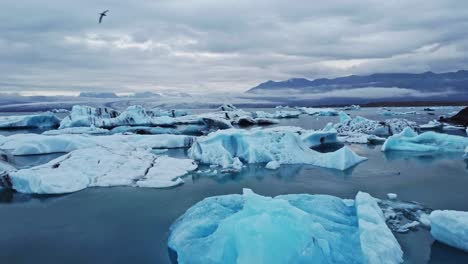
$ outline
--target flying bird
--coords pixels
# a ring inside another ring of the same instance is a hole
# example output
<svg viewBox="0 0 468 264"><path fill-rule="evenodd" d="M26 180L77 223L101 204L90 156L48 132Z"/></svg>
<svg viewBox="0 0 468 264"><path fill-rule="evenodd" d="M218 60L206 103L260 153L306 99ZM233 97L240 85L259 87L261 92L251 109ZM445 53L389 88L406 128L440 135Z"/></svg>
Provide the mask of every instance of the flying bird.
<svg viewBox="0 0 468 264"><path fill-rule="evenodd" d="M107 10L105 11L101 13L100 12L99 23L102 23L102 20L104 16L108 16L105 14L110 10Z"/></svg>

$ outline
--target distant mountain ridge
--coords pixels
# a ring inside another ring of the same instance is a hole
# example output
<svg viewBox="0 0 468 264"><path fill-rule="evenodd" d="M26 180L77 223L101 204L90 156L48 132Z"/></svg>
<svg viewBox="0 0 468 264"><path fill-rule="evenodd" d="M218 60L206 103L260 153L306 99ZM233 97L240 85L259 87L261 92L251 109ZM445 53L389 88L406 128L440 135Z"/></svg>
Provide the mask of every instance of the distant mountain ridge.
<svg viewBox="0 0 468 264"><path fill-rule="evenodd" d="M285 89L294 89L306 92L316 92L349 88L378 87L390 87L407 88L422 91L442 91L450 88L459 91L468 91L468 71L464 70L460 70L456 72L439 73L427 72L418 74L406 73L379 73L368 75L352 75L344 77L340 77L331 79L323 78L313 80L309 80L304 78L294 78L284 81L274 81L270 80L248 90L247 93L255 93L273 91Z"/></svg>

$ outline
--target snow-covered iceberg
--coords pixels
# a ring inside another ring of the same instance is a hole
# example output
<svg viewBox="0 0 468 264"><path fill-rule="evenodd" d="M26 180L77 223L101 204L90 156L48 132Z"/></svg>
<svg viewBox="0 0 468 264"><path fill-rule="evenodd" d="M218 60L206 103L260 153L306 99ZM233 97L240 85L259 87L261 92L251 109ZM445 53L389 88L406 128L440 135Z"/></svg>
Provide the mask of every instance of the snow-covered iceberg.
<svg viewBox="0 0 468 264"><path fill-rule="evenodd" d="M419 129L418 125L414 122L403 119L394 118L383 121L376 121L358 116L356 118L352 118L344 112L340 112L339 115L340 119L340 123L335 124L334 127L337 131L340 141L351 143L368 143L374 141L383 141L382 137L387 137L402 132L407 127L415 129Z"/></svg>
<svg viewBox="0 0 468 264"><path fill-rule="evenodd" d="M402 151L425 152L459 152L463 153L468 144L468 138L464 137L433 132L426 132L419 135L410 128L408 127L402 133L389 137L382 146L382 151L389 151L393 150Z"/></svg>
<svg viewBox="0 0 468 264"><path fill-rule="evenodd" d="M431 228L431 235L437 240L441 242L454 247L468 252L468 212L457 211L447 210L436 210L431 213L429 217Z"/></svg>
<svg viewBox="0 0 468 264"><path fill-rule="evenodd" d="M274 198L266 197L255 194L250 189L244 189L243 195L227 195L207 198L193 206L171 226L168 247L176 252L178 263L338 263L401 263L403 253L397 241L387 226L375 199L364 193L357 194L355 201L341 199L333 196L300 194L278 196Z"/></svg>
<svg viewBox="0 0 468 264"><path fill-rule="evenodd" d="M0 149L9 151L14 155L30 155L54 153L64 153L79 149L99 146L116 149L126 146L148 148L186 148L190 147L194 139L193 137L181 135L119 135L99 136L77 135L60 135L52 136L32 134L18 134L6 137L0 137Z"/></svg>
<svg viewBox="0 0 468 264"><path fill-rule="evenodd" d="M0 129L28 128L53 128L58 127L60 123L60 119L51 112L44 112L46 113L27 115L1 116L0 117Z"/></svg>
<svg viewBox="0 0 468 264"><path fill-rule="evenodd" d="M194 159L206 164L220 165L224 168L229 168L236 158L240 159L243 163L267 163L271 161L276 161L282 164L309 164L317 166L341 170L345 170L367 159L359 156L347 147L342 148L334 152L326 153L320 153L310 149L308 145L312 140L308 143L304 142L302 138L296 133L286 130L275 128L273 129L256 129L251 131L240 129L231 129L213 132L207 136L199 137L189 150L188 154L190 158Z"/></svg>
<svg viewBox="0 0 468 264"><path fill-rule="evenodd" d="M174 186L183 183L181 176L197 168L196 162L189 159L177 159L164 156L157 156L143 149L129 148L112 149L101 147L76 150L40 166L8 172L3 178L7 178L11 185L10 187L21 193L54 194L75 192L89 187L128 186L151 187L158 188Z"/></svg>

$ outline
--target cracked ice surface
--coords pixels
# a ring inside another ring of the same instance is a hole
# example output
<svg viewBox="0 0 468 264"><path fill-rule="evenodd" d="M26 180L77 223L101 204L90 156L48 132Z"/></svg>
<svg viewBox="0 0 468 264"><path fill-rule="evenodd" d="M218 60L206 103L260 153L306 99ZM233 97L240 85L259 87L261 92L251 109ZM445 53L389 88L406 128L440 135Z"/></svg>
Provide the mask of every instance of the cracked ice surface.
<svg viewBox="0 0 468 264"><path fill-rule="evenodd" d="M151 187L157 188L174 186L184 182L179 178L188 172L196 169L197 165L193 160L172 158L165 156L158 156L142 149L131 148L113 149L100 147L79 149L39 166L9 172L7 176L12 185L10 187L19 192L25 193L54 194L75 192L90 187L128 186Z"/></svg>

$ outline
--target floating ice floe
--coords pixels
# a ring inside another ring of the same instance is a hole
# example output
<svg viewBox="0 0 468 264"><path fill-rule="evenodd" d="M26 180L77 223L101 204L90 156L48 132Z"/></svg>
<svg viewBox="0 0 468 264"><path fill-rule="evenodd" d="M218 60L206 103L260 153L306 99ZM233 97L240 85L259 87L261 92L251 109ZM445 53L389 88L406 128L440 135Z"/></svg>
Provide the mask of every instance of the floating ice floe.
<svg viewBox="0 0 468 264"><path fill-rule="evenodd" d="M117 133L126 134L139 134L150 135L167 134L171 134L175 135L182 134L177 129L168 127L158 127L138 126L121 126L113 128L110 132L113 134L119 134Z"/></svg>
<svg viewBox="0 0 468 264"><path fill-rule="evenodd" d="M51 112L54 113L69 113L69 110L65 109L52 109Z"/></svg>
<svg viewBox="0 0 468 264"><path fill-rule="evenodd" d="M143 149L128 148L112 149L101 147L96 147L76 150L42 165L26 169L11 171L2 176L4 182L8 181L12 186L5 186L23 193L50 194L68 193L78 191L89 187L130 186L162 188L174 186L184 182L180 177L197 168L197 164L193 160L187 159L177 159L164 156L157 156Z"/></svg>
<svg viewBox="0 0 468 264"><path fill-rule="evenodd" d="M269 118L273 119L286 118L296 118L303 113L301 111L293 110L288 110L290 111L284 110L278 110L280 111L276 111L273 113L269 113L262 111L258 111L254 112L254 116L258 118Z"/></svg>
<svg viewBox="0 0 468 264"><path fill-rule="evenodd" d="M420 129L423 130L441 130L444 126L445 125L441 123L436 120L432 120L434 121L430 121L426 124L420 125Z"/></svg>
<svg viewBox="0 0 468 264"><path fill-rule="evenodd" d="M271 161L267 163L265 167L266 169L275 170L279 168L280 168L281 164L279 162L275 161Z"/></svg>
<svg viewBox="0 0 468 264"><path fill-rule="evenodd" d="M385 219L388 226L393 232L400 233L406 233L410 231L415 230L420 226L429 227L427 220L428 215L432 210L418 203L414 202L407 202L398 200L398 195L389 192L388 196L389 200L379 200L378 203L384 214Z"/></svg>
<svg viewBox="0 0 468 264"><path fill-rule="evenodd" d="M393 150L402 151L427 152L463 152L468 145L468 138L464 137L433 132L426 132L419 135L410 128L407 128L399 134L389 137L382 146L382 151L389 151Z"/></svg>
<svg viewBox="0 0 468 264"><path fill-rule="evenodd" d="M350 105L352 106L347 106L342 109L345 110L349 110L347 111L351 110L358 111L356 110L361 110L361 106L359 105Z"/></svg>
<svg viewBox="0 0 468 264"><path fill-rule="evenodd" d="M429 217L430 222L431 226L431 235L437 240L441 242L451 246L468 252L468 212L445 210L436 210L431 213Z"/></svg>
<svg viewBox="0 0 468 264"><path fill-rule="evenodd" d="M347 147L342 148L334 152L326 153L320 153L310 149L308 144L296 133L278 128L273 129L255 129L250 131L241 129L231 129L218 131L211 133L207 136L199 137L188 152L189 157L206 164L212 164L221 166L226 169L231 166L235 158L239 158L243 163L267 163L271 161L276 161L282 164L309 164L317 166L341 170L345 170L367 159L359 156Z"/></svg>
<svg viewBox="0 0 468 264"><path fill-rule="evenodd" d="M1 116L0 117L0 129L5 129L26 128L51 128L58 127L60 123L60 119L50 112L44 112L46 113L27 115Z"/></svg>
<svg viewBox="0 0 468 264"><path fill-rule="evenodd" d="M338 115L338 111L332 108L317 108L301 107L297 107L298 110L305 114L311 115L324 116L336 116Z"/></svg>
<svg viewBox="0 0 468 264"><path fill-rule="evenodd" d="M393 116L410 115L415 115L419 114L419 113L415 111L403 112L386 111L383 111L379 113L380 115L385 116Z"/></svg>
<svg viewBox="0 0 468 264"><path fill-rule="evenodd" d="M54 135L73 134L78 134L99 135L103 135L110 134L110 131L106 129L94 127L95 126L91 126L89 127L73 127L61 129L51 130L46 131L41 134L46 135Z"/></svg>
<svg viewBox="0 0 468 264"><path fill-rule="evenodd" d="M340 123L334 125L334 127L337 131L340 141L350 143L376 143L385 141L382 137L387 137L401 132L404 128L409 127L416 129L418 128L417 123L403 119L398 119L396 118L383 121L376 121L364 118L359 116L353 119L343 112L339 112Z"/></svg>
<svg viewBox="0 0 468 264"><path fill-rule="evenodd" d="M227 195L207 198L193 206L171 226L168 247L177 253L177 262L182 263L315 263L401 263L403 253L396 239L386 225L382 212L378 206L376 200L366 193L359 193L354 200L344 200L333 196L300 194L278 196L274 198L266 197L255 194L250 189L244 189L243 195Z"/></svg>
<svg viewBox="0 0 468 264"><path fill-rule="evenodd" d="M9 151L14 155L30 155L54 153L64 153L79 149L100 146L108 148L121 148L125 146L148 148L185 148L190 147L194 139L193 137L180 135L118 135L98 136L76 135L60 135L52 136L32 134L18 134L6 137L0 137L0 150L5 150Z"/></svg>

